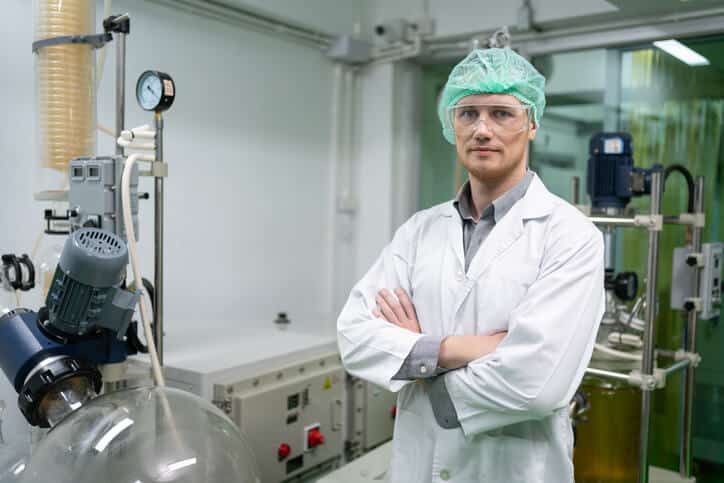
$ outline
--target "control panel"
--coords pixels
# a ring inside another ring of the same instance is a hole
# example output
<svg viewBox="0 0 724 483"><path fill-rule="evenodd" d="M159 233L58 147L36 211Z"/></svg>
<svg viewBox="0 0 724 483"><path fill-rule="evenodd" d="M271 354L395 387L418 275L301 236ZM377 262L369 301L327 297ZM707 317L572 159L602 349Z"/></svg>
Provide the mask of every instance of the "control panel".
<svg viewBox="0 0 724 483"><path fill-rule="evenodd" d="M347 419L348 423L347 440L345 444L347 459L353 459L390 440L393 435L394 422L396 415L396 394L359 378L348 376L347 389L348 398Z"/></svg>
<svg viewBox="0 0 724 483"><path fill-rule="evenodd" d="M277 483L296 478L309 472L338 464L343 454L343 405L345 385L345 375L337 352L326 356L308 360L232 383L214 385L214 401L238 424L254 451L261 473L261 481L268 483Z"/></svg>

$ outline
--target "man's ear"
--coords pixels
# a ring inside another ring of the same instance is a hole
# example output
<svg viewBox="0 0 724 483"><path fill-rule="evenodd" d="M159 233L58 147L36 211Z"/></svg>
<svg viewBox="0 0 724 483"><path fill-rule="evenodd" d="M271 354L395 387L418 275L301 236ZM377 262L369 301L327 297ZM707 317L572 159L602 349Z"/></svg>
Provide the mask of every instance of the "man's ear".
<svg viewBox="0 0 724 483"><path fill-rule="evenodd" d="M537 126L535 122L536 121L532 121L531 120L530 125L528 132L528 137L530 141L534 140L536 136L537 132Z"/></svg>

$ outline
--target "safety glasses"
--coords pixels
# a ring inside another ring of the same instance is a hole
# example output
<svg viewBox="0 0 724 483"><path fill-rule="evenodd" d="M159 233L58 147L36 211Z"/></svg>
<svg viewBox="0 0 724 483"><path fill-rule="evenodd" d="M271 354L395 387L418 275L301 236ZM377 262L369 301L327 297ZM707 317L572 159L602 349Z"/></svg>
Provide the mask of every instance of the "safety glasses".
<svg viewBox="0 0 724 483"><path fill-rule="evenodd" d="M531 118L531 111L530 106L505 104L463 104L448 108L448 120L456 133L463 134L471 133L478 127L478 123L484 122L486 126L498 135L508 135L520 133L528 128Z"/></svg>

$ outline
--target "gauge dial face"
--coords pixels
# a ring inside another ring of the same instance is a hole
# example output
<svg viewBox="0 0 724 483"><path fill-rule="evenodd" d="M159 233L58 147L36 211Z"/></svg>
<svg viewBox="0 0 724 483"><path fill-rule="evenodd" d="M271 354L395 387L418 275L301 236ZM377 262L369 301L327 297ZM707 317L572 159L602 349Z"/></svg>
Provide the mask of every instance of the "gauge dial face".
<svg viewBox="0 0 724 483"><path fill-rule="evenodd" d="M140 105L144 110L150 111L155 110L161 102L163 95L163 87L161 78L153 72L145 72L139 80L137 86L137 98Z"/></svg>

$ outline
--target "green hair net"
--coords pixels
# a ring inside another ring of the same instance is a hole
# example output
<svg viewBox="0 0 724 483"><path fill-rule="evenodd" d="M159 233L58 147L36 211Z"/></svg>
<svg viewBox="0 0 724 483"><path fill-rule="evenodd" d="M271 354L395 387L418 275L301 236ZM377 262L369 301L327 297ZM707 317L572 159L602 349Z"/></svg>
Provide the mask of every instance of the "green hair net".
<svg viewBox="0 0 724 483"><path fill-rule="evenodd" d="M545 97L544 93L545 79L527 60L512 50L507 48L476 49L453 68L439 100L438 113L443 129L443 135L448 142L455 144L454 131L447 112L448 108L454 106L463 97L475 94L508 94L517 98L523 103L531 107L535 122L538 127L545 107Z"/></svg>

